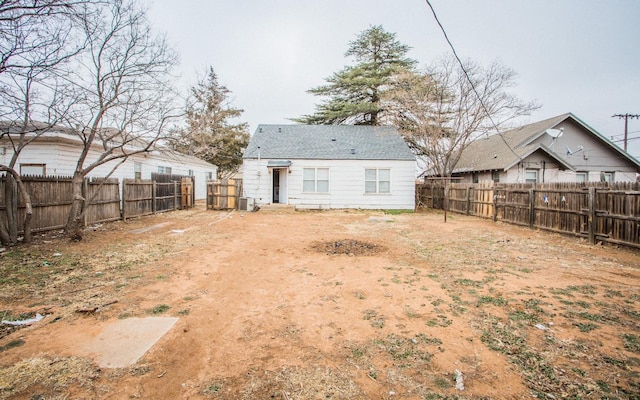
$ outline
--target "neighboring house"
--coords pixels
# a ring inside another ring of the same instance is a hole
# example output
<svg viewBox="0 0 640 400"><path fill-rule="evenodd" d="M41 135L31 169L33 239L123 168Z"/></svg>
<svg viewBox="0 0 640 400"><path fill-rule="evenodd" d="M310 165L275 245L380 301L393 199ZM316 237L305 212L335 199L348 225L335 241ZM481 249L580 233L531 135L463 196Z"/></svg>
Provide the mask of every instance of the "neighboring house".
<svg viewBox="0 0 640 400"><path fill-rule="evenodd" d="M259 125L244 154L243 173L243 194L257 205L277 203L293 205L297 208L326 209L413 209L415 200L415 157L394 127L336 125Z"/></svg>
<svg viewBox="0 0 640 400"><path fill-rule="evenodd" d="M568 113L507 131L499 135L493 135L475 140L463 152L451 175L459 181L471 183L487 181L507 183L583 182L604 181L614 182L627 181L636 181L636 177L640 170L640 162L625 152L606 138L572 114Z"/></svg>
<svg viewBox="0 0 640 400"><path fill-rule="evenodd" d="M14 168L22 175L69 176L73 175L81 147L80 137L62 128L50 131L43 134L24 147ZM120 179L151 179L151 173L166 173L195 176L195 199L206 199L206 181L216 178L217 167L198 158L177 153L168 149L155 147L156 149L148 152L131 155L110 177ZM13 154L13 148L6 135L0 138L0 164L8 164ZM90 173L88 177L105 177L118 162L114 161L98 167ZM85 166L96 160L101 153L99 144L95 144L89 153Z"/></svg>

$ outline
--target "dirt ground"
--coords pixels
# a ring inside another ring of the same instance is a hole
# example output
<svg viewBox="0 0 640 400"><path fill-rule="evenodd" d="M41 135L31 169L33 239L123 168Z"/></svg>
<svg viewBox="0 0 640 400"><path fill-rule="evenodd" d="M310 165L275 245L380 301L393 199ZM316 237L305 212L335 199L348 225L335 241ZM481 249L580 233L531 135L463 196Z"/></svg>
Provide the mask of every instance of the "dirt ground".
<svg viewBox="0 0 640 400"><path fill-rule="evenodd" d="M0 315L13 320L41 314L46 318L25 328L2 327L0 334L0 399L417 399L640 398L640 256L638 251L590 244L581 239L452 214L444 224L441 212L396 214L360 211L300 212L259 211L255 213L206 211L202 205L192 209L92 227L78 244L51 235L37 236L35 244L8 249L0 257ZM118 319L151 316L178 316L178 322L134 366L117 369L100 368L81 345Z"/></svg>

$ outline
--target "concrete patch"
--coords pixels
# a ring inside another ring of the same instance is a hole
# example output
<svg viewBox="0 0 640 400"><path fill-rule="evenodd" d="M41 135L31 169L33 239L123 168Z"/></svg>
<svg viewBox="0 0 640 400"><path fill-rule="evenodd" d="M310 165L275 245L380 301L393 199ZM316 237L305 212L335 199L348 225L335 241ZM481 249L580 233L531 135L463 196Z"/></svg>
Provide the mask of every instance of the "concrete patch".
<svg viewBox="0 0 640 400"><path fill-rule="evenodd" d="M94 355L98 365L103 368L120 368L128 366L134 363L148 351L163 335L167 333L179 319L174 317L152 317L148 318L131 318L120 320L107 326L100 334L87 344L86 350Z"/></svg>

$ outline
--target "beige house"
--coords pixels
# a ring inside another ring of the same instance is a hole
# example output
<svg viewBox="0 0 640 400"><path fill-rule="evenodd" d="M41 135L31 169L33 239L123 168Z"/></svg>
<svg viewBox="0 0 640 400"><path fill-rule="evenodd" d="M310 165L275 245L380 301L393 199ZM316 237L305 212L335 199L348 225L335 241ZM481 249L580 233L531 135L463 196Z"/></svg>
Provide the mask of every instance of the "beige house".
<svg viewBox="0 0 640 400"><path fill-rule="evenodd" d="M614 182L635 181L640 171L640 161L629 155L602 135L571 113L568 113L507 131L499 135L493 135L475 140L463 152L451 175L461 182L475 183L480 182L524 183L609 181Z"/></svg>

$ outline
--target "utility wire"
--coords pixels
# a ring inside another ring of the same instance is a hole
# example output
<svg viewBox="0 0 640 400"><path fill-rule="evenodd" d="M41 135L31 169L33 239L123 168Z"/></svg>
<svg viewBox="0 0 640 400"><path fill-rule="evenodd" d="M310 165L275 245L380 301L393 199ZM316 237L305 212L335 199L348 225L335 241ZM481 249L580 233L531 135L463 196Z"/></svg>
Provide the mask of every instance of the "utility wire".
<svg viewBox="0 0 640 400"><path fill-rule="evenodd" d="M522 159L509 144L503 136L486 107L483 100L470 77L461 59L458 55L456 50L449 38L435 11L435 10L430 1L431 0L425 0L431 11L434 18L445 38L464 74L471 86L473 91L477 97L491 124L509 150L521 161Z"/></svg>

